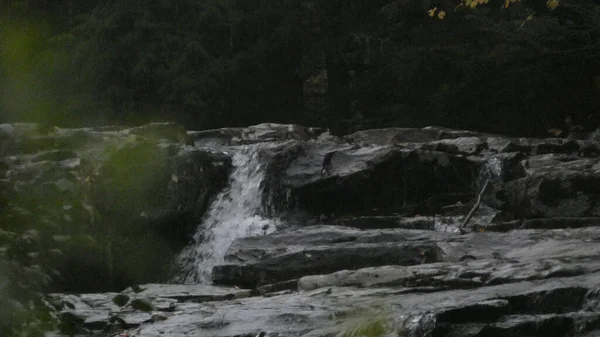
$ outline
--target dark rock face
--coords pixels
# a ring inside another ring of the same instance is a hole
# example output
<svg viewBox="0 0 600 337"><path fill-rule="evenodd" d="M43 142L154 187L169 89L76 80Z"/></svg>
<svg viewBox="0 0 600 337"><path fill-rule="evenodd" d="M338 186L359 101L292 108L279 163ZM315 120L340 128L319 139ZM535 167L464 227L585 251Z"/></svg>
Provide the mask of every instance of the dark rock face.
<svg viewBox="0 0 600 337"><path fill-rule="evenodd" d="M417 204L433 196L453 194L457 201L463 199L471 190L480 168L481 163L462 156L418 146L414 147L397 145L378 146L374 145L363 146L350 144L304 143L290 149L297 155L280 157L287 163L275 162L277 170L284 170L277 181L270 181L274 186L267 191L276 195L283 195L282 190L289 195L288 202L304 211L317 215L322 214L357 214L370 212L390 214L403 211L404 206ZM329 154L330 163L323 162ZM425 209L433 205L420 204ZM270 197L277 201L278 197ZM290 206L285 204L281 208Z"/></svg>
<svg viewBox="0 0 600 337"><path fill-rule="evenodd" d="M600 211L598 203L600 182L600 178L595 172L600 168L600 164L597 158L586 158L567 161L558 161L551 156L543 156L539 158L534 157L522 163L527 167L527 176L513 181L507 182L497 188L505 191L506 204L504 208L516 211L516 217L533 218L572 217L595 217L600 215Z"/></svg>
<svg viewBox="0 0 600 337"><path fill-rule="evenodd" d="M567 216L576 217L597 217L593 204L595 198L595 157L599 153L598 142L587 140L513 138L428 127L423 129L401 129L369 130L337 139L295 143L274 158L265 195L276 212L293 208L315 215L385 215L446 214L451 207L469 202L478 191L487 176L494 179L484 195L487 204L501 211L505 220ZM579 194L578 210L568 206ZM559 205L560 200L568 204Z"/></svg>

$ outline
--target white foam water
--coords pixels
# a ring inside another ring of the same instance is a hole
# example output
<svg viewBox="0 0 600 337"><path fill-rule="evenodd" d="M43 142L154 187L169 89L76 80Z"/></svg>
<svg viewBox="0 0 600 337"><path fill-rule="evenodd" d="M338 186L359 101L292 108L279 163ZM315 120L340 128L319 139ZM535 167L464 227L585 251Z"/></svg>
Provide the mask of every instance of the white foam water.
<svg viewBox="0 0 600 337"><path fill-rule="evenodd" d="M213 267L224 263L224 259L228 249L235 239L244 237L264 235L271 233L276 229L275 221L261 216L260 213L262 197L261 192L261 183L265 176L265 163L261 161L260 154L261 144L236 147L231 150L235 152L232 160L233 168L230 178L230 185L217 196L195 234L193 243L184 249L179 256L177 261L180 268L180 273L175 282L191 284L196 283L212 283L211 276Z"/></svg>

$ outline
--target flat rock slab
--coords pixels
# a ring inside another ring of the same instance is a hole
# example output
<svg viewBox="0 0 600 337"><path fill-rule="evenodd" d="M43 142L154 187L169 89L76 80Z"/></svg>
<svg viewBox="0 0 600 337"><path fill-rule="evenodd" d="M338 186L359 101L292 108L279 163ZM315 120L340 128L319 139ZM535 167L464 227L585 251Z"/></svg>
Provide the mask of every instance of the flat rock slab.
<svg viewBox="0 0 600 337"><path fill-rule="evenodd" d="M432 126L421 128L397 128L375 129L361 131L345 136L344 139L349 142L355 143L376 144L411 143L418 143L429 142L446 139L452 139L464 137L483 136L486 134L464 130L455 130L441 127Z"/></svg>
<svg viewBox="0 0 600 337"><path fill-rule="evenodd" d="M337 218L329 221L322 221L322 223L348 227L365 230L370 229L390 229L394 228L403 229L412 229L436 231L451 232L460 232L460 228L465 218L465 214L470 211L464 207L460 207L463 211L463 215L453 216L365 216ZM475 227L478 228L500 228L503 223L493 222L494 214L490 212L490 214L484 214L473 216L469 222L467 228ZM509 226L508 224L502 229ZM515 229L514 227L509 229Z"/></svg>
<svg viewBox="0 0 600 337"><path fill-rule="evenodd" d="M439 247L434 243L408 243L396 244L387 242L375 244L353 244L346 247L319 247L282 255L274 258L247 265L220 265L213 268L213 281L218 284L235 285L250 287L284 281L305 275L326 273L341 269L392 264L410 265L440 261L442 257Z"/></svg>
<svg viewBox="0 0 600 337"><path fill-rule="evenodd" d="M313 127L307 127L291 124L263 123L247 127L233 128L226 128L198 131L188 131L188 135L196 145L203 146L226 145L238 145L265 142L283 141L292 139L297 140L307 140L316 138L323 134L325 134L327 130L323 128Z"/></svg>
<svg viewBox="0 0 600 337"><path fill-rule="evenodd" d="M135 293L132 288L128 288L121 293L129 296L143 298L157 298L172 299L181 302L196 302L217 301L241 298L250 296L250 290L240 289L202 284L147 284L139 286L139 290L143 290Z"/></svg>
<svg viewBox="0 0 600 337"><path fill-rule="evenodd" d="M503 233L493 232L462 234L447 232L437 232L422 230L390 229L378 230L360 230L343 227L329 226L315 226L280 232L266 236L245 238L234 241L227 255L228 264L215 267L213 271L213 281L218 284L236 285L254 287L259 284L280 282L304 276L315 275L348 269L357 269L374 266L395 265L405 266L439 262L450 262L454 263L473 260L515 261L519 262L566 258L573 260L584 259L600 255L600 249L597 244L600 239L600 228L593 227L565 230L525 230Z"/></svg>
<svg viewBox="0 0 600 337"><path fill-rule="evenodd" d="M372 267L355 270L345 270L326 275L305 276L298 281L298 288L302 290L311 290L325 287L338 286L381 287L391 286L428 288L430 292L445 289L466 289L504 283L512 283L527 280L543 279L555 277L581 275L600 271L600 262L591 254L577 259L553 258L534 260L530 259L490 260L466 261L462 263L438 263L413 266L390 266ZM593 253L600 253L600 248Z"/></svg>
<svg viewBox="0 0 600 337"><path fill-rule="evenodd" d="M269 336L328 336L339 333L350 333L374 326L380 327L382 334L417 336L513 336L517 337L534 336L581 336L597 327L600 322L598 290L599 273L592 273L587 275L510 283L465 290L452 290L423 293L412 293L405 287L381 288L334 287L265 297L254 297L218 302L180 303L173 312L161 312L163 318L157 321L142 323L131 330L129 334L141 337L177 337L186 335L223 337L244 336L256 336L262 332ZM110 310L106 301L94 301L93 305L98 312ZM75 315L81 311L81 303L76 303Z"/></svg>
<svg viewBox="0 0 600 337"><path fill-rule="evenodd" d="M472 226L479 230L504 232L512 230L523 229L561 229L574 228L593 227L600 226L600 217L553 217L549 218L539 218L516 220L504 222L493 222Z"/></svg>

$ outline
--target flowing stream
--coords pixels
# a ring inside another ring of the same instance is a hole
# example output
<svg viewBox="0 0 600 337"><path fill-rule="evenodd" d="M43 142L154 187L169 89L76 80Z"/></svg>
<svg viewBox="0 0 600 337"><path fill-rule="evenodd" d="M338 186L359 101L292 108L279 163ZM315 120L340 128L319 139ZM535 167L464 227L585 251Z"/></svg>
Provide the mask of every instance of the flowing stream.
<svg viewBox="0 0 600 337"><path fill-rule="evenodd" d="M274 220L265 218L260 215L262 197L261 192L261 183L265 176L265 163L261 161L260 152L264 144L238 146L231 149L233 153L233 168L230 178L229 186L220 193L213 202L203 222L199 225L193 242L180 253L178 260L180 273L175 281L183 283L211 283L212 268L216 265L223 264L226 252L235 239L245 237L263 235L271 233L277 228Z"/></svg>

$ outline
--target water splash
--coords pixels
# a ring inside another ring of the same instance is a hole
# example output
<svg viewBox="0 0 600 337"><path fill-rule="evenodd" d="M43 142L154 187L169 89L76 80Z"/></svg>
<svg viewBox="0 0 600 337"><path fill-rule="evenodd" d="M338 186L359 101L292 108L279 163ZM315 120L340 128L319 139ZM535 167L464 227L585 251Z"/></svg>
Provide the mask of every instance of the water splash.
<svg viewBox="0 0 600 337"><path fill-rule="evenodd" d="M434 230L438 232L460 233L460 227L462 223L462 217L435 217L434 224Z"/></svg>
<svg viewBox="0 0 600 337"><path fill-rule="evenodd" d="M401 329L402 333L402 336L413 337L427 337L432 336L434 330L437 324L437 318L435 314L429 313L425 313L427 314L409 315L404 320L402 324L403 328Z"/></svg>
<svg viewBox="0 0 600 337"><path fill-rule="evenodd" d="M496 156L492 156L487 159L481 171L481 179L485 179L498 180L502 178L504 167L502 160Z"/></svg>
<svg viewBox="0 0 600 337"><path fill-rule="evenodd" d="M184 249L179 256L177 261L180 268L180 274L175 281L183 283L211 283L211 277L212 269L215 265L222 264L228 249L235 239L244 237L264 235L274 232L276 228L276 221L262 217L260 213L262 196L261 183L265 176L265 163L261 159L261 144L237 147L233 149L234 153L232 160L234 168L231 174L229 187L220 193L212 204L203 222L199 227L194 237L193 243Z"/></svg>

